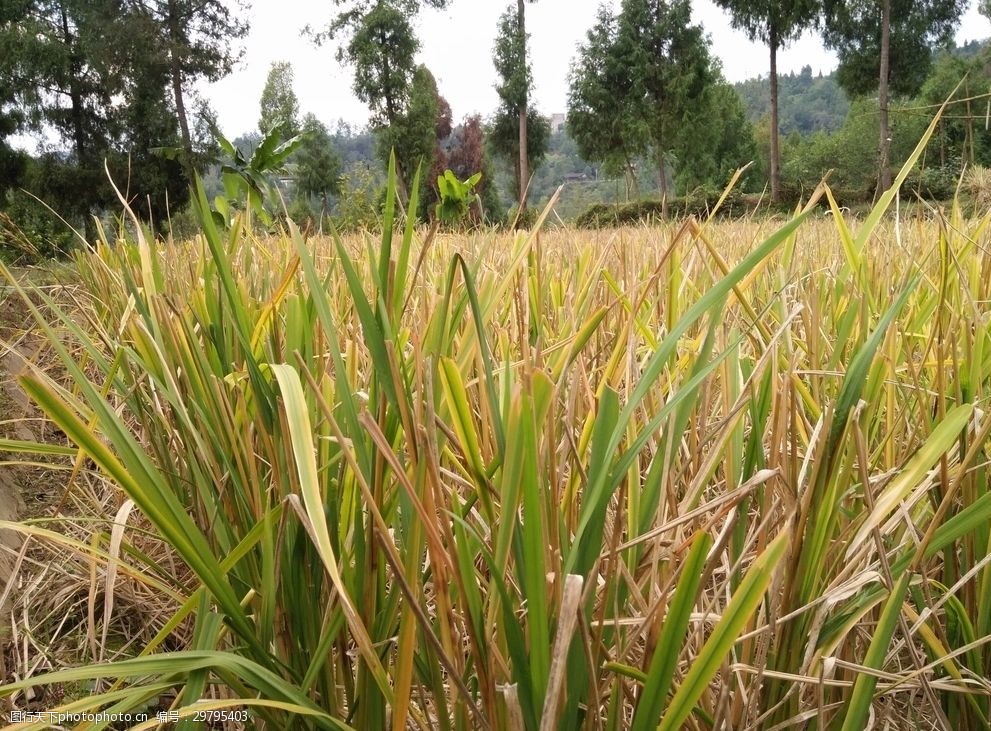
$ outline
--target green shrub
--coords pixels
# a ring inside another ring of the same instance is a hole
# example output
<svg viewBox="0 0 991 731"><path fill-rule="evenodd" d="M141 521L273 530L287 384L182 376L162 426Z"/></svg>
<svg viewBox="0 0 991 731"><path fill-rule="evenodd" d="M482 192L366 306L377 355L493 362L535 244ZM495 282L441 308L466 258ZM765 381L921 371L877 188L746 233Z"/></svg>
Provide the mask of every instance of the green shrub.
<svg viewBox="0 0 991 731"><path fill-rule="evenodd" d="M379 199L383 197L382 188L371 169L366 163L361 163L346 172L341 179L341 193L335 208L335 224L340 231L352 231L364 229L375 229L379 224L380 208Z"/></svg>
<svg viewBox="0 0 991 731"><path fill-rule="evenodd" d="M904 198L917 194L928 200L945 201L953 198L958 183L959 165L955 164L938 167L929 167L915 170L907 177L902 194Z"/></svg>
<svg viewBox="0 0 991 731"><path fill-rule="evenodd" d="M24 259L31 260L65 258L81 243L70 227L45 206L23 191L11 191L7 197L7 203L0 215L0 249L8 260Z"/></svg>
<svg viewBox="0 0 991 731"><path fill-rule="evenodd" d="M507 211L505 222L507 226L511 227L515 224L515 229L529 229L534 226L539 215L539 210L532 207L526 208L520 216L519 211L519 205L514 205Z"/></svg>
<svg viewBox="0 0 991 731"><path fill-rule="evenodd" d="M297 195L288 206L288 217L304 230L308 226L314 226L316 221L319 217L319 211L314 212L312 207L304 196Z"/></svg>

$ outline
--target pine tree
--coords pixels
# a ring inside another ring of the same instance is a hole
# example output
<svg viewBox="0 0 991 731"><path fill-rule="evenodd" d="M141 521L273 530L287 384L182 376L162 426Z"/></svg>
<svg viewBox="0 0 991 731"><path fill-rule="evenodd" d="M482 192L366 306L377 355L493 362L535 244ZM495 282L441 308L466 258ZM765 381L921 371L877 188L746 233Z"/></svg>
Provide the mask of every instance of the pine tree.
<svg viewBox="0 0 991 731"><path fill-rule="evenodd" d="M64 140L70 155L49 154L43 161L45 190L32 191L45 195L61 214L83 222L89 240L96 235L91 215L111 202L112 193L105 184L103 161L120 135L120 120L112 113L114 97L123 92L123 80L111 61L104 35L106 25L115 21L112 3L93 0L31 0L23 5L21 20L4 33L5 72L13 83L14 94L29 130L53 132Z"/></svg>
<svg viewBox="0 0 991 731"><path fill-rule="evenodd" d="M284 138L294 136L300 130L298 99L293 89L293 72L290 62L272 62L260 101L259 130L263 136L276 126L281 126Z"/></svg>
<svg viewBox="0 0 991 731"><path fill-rule="evenodd" d="M622 64L626 65L631 76L626 102L640 135L649 140L650 152L657 167L662 201L662 215L666 215L669 191L668 168L677 148L691 149L692 145L679 144L684 136L693 134L692 126L684 124L693 109L699 106L709 85L716 79L702 27L691 24L691 7L688 0L624 0L618 22L616 49Z"/></svg>
<svg viewBox="0 0 991 731"><path fill-rule="evenodd" d="M312 114L307 114L304 118L302 126L302 142L296 154L296 187L298 194L308 198L317 198L321 204L321 218L329 211L329 197L340 192L341 162L334 149L332 139L325 125Z"/></svg>
<svg viewBox="0 0 991 731"><path fill-rule="evenodd" d="M434 169L437 146L438 119L441 111L440 98L434 77L426 67L422 65L415 70L405 110L398 116L393 124L380 130L378 141L380 157L387 161L390 152L395 150L397 170L402 171L408 186L412 184L413 177L419 167L421 173L419 190L421 210L416 213L422 214L427 210L430 201L427 192L431 182L430 174Z"/></svg>
<svg viewBox="0 0 991 731"><path fill-rule="evenodd" d="M546 154L550 133L549 124L529 104L533 83L527 52L528 38L525 32L523 2L519 0L518 4L508 6L500 19L493 54L493 60L499 79L495 87L501 103L493 121L491 136L495 151L500 155L510 160L515 172L515 194L521 214L526 210L526 190L531 174Z"/></svg>
<svg viewBox="0 0 991 731"><path fill-rule="evenodd" d="M173 103L180 131L183 165L189 177L200 160L193 133L196 121L187 104L191 88L198 80L215 81L228 75L243 54L243 48L234 45L248 34L249 26L239 0L232 3L225 0L134 0L144 3L155 19L157 30L155 41L148 47L167 62Z"/></svg>
<svg viewBox="0 0 991 731"><path fill-rule="evenodd" d="M579 46L577 58L572 63L569 75L569 89L567 123L569 133L575 141L583 159L604 164L610 171L622 171L627 181L627 199L635 185L634 160L646 151L646 137L636 129L636 121L631 103L631 75L624 64L617 47L618 20L608 6L602 5L599 9L596 22L588 32L584 43Z"/></svg>

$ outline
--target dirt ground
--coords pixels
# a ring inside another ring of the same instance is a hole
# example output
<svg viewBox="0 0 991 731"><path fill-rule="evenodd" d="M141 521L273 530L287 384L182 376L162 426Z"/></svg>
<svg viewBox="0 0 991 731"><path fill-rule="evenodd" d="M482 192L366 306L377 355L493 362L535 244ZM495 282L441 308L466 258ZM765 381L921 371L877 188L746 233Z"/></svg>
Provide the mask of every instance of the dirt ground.
<svg viewBox="0 0 991 731"><path fill-rule="evenodd" d="M43 419L18 383L16 378L26 372L26 362L36 357L39 340L32 327L32 316L18 294L8 286L0 284L0 438L24 441L37 441L44 438ZM15 521L21 518L39 516L56 496L57 488L56 473L41 467L10 464L18 461L18 455L0 452L0 521ZM14 556L21 544L21 537L13 531L0 529L0 594L9 578Z"/></svg>

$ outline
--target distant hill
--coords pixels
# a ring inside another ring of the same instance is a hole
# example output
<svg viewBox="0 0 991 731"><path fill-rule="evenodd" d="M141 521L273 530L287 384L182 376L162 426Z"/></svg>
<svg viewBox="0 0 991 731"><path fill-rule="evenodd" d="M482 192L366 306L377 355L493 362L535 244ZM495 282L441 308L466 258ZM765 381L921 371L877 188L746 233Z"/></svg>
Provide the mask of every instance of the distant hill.
<svg viewBox="0 0 991 731"><path fill-rule="evenodd" d="M779 112L781 133L786 136L796 131L803 136L818 131L833 131L840 127L847 114L850 104L845 92L839 87L834 73L814 75L810 66L804 66L800 72L779 75ZM744 103L750 122L757 123L770 112L769 85L767 75L734 84ZM965 60L972 58L988 45L991 39L969 41L960 46L954 47L948 52Z"/></svg>
<svg viewBox="0 0 991 731"><path fill-rule="evenodd" d="M953 51L954 54L966 60L977 56L980 51L988 45L991 39L986 39L982 40L972 40L967 42L961 46L956 46Z"/></svg>
<svg viewBox="0 0 991 731"><path fill-rule="evenodd" d="M849 101L835 79L835 74L824 75L820 74L814 76L810 66L804 66L800 72L779 75L779 113L781 134L786 135L796 131L803 136L818 131L833 131L841 126L849 108ZM744 103L749 119L755 123L768 114L770 107L770 96L768 78L764 76L734 84Z"/></svg>

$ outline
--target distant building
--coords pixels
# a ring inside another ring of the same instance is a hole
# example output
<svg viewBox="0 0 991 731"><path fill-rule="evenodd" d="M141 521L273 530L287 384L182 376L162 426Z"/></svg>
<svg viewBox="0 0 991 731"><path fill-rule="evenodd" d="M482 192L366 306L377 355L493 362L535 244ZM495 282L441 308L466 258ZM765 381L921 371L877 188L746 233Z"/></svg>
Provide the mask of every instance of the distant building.
<svg viewBox="0 0 991 731"><path fill-rule="evenodd" d="M551 134L557 134L565 132L566 120L566 114L561 113L550 114L550 118Z"/></svg>

